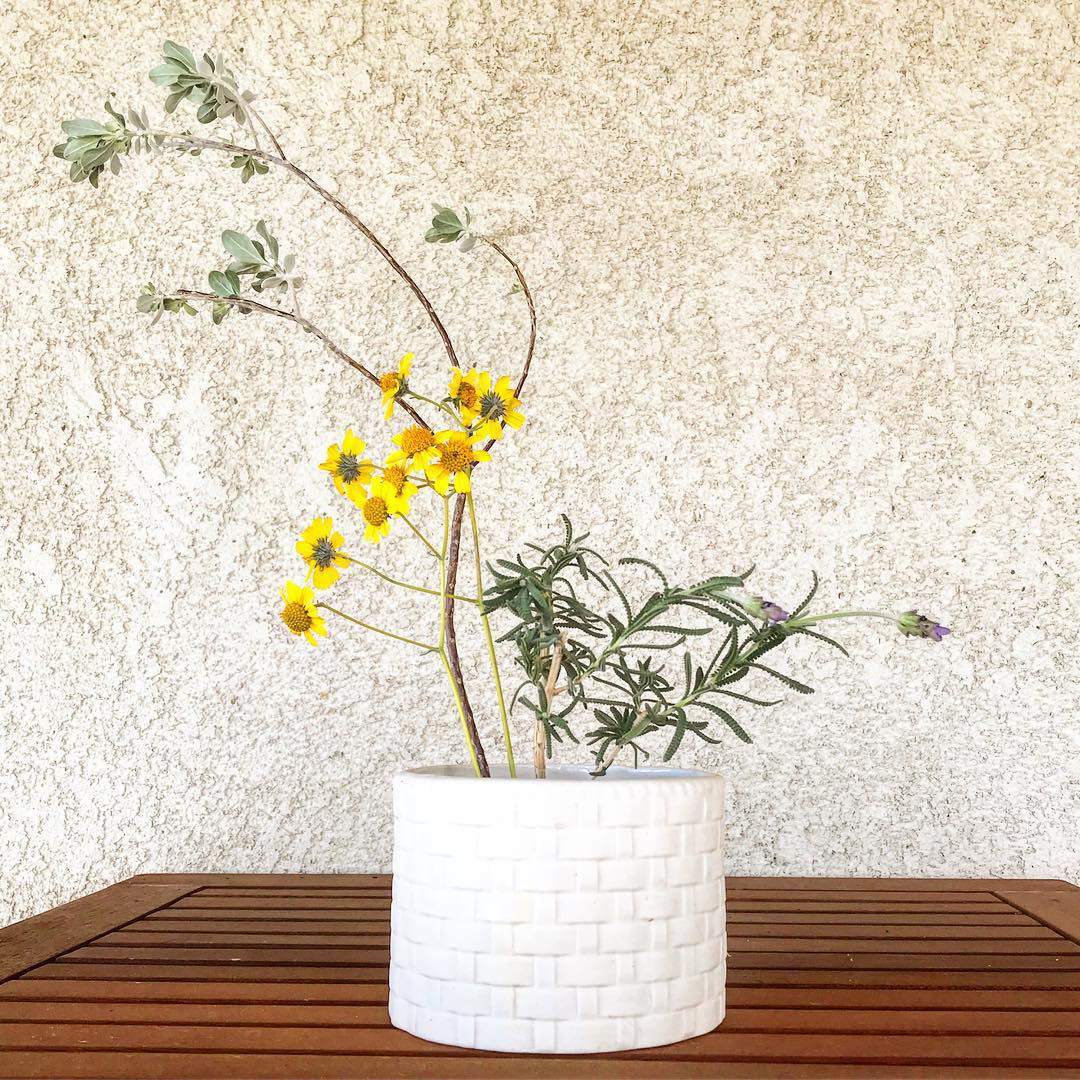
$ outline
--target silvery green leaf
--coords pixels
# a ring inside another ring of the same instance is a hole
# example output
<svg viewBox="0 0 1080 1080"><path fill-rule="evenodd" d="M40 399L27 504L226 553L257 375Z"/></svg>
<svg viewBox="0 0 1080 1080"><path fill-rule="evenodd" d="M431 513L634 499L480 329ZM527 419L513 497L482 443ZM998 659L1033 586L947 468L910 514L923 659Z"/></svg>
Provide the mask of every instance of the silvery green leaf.
<svg viewBox="0 0 1080 1080"><path fill-rule="evenodd" d="M99 183L100 168L96 168L88 174L88 179L92 187L97 188Z"/></svg>
<svg viewBox="0 0 1080 1080"><path fill-rule="evenodd" d="M173 60L189 72L194 72L196 68L196 62L194 56L190 50L167 39L163 46L163 53L167 60Z"/></svg>
<svg viewBox="0 0 1080 1080"><path fill-rule="evenodd" d="M212 308L212 320L215 325L220 324L223 319L228 315L231 305L220 303L215 303Z"/></svg>
<svg viewBox="0 0 1080 1080"><path fill-rule="evenodd" d="M177 107L188 95L188 89L183 89L171 93L167 98L164 107L166 114L170 114L174 112Z"/></svg>
<svg viewBox="0 0 1080 1080"><path fill-rule="evenodd" d="M168 86L173 84L180 76L184 74L184 70L172 63L164 63L153 68L149 73L150 80L157 86Z"/></svg>
<svg viewBox="0 0 1080 1080"><path fill-rule="evenodd" d="M114 155L110 160L109 163L110 170L113 175L118 175L121 170L120 158Z"/></svg>
<svg viewBox="0 0 1080 1080"><path fill-rule="evenodd" d="M464 253L469 251L476 245L476 236L467 233L463 235L458 244L459 250Z"/></svg>
<svg viewBox="0 0 1080 1080"><path fill-rule="evenodd" d="M226 297L230 297L234 296L236 291L232 286L227 276L220 271L211 271L208 275L208 281L213 292L219 296Z"/></svg>
<svg viewBox="0 0 1080 1080"><path fill-rule="evenodd" d="M289 253L285 258L282 264L282 268L285 274L287 275L291 273L295 266L295 255Z"/></svg>
<svg viewBox="0 0 1080 1080"><path fill-rule="evenodd" d="M233 230L225 230L222 234L222 243L227 253L233 256L240 263L261 265L263 260L253 243L248 237Z"/></svg>
<svg viewBox="0 0 1080 1080"><path fill-rule="evenodd" d="M114 109L109 101L107 101L103 104L105 109L114 120L118 122L121 127L125 126L125 120L123 114Z"/></svg>
<svg viewBox="0 0 1080 1080"><path fill-rule="evenodd" d="M152 327L159 321L162 316L163 312L163 308L159 307L156 311L153 318L150 322L149 326Z"/></svg>
<svg viewBox="0 0 1080 1080"><path fill-rule="evenodd" d="M137 310L142 313L149 313L155 310L159 305L159 301L155 296L144 293L138 297L136 302Z"/></svg>
<svg viewBox="0 0 1080 1080"><path fill-rule="evenodd" d="M289 280L294 291L299 291L304 285L306 279L302 276L295 276Z"/></svg>
<svg viewBox="0 0 1080 1080"><path fill-rule="evenodd" d="M197 120L201 123L205 124L213 122L216 117L216 104L210 100L199 106L196 114Z"/></svg>
<svg viewBox="0 0 1080 1080"><path fill-rule="evenodd" d="M74 119L62 122L61 127L63 132L69 135L77 137L82 136L105 136L111 134L110 130L99 122L87 119Z"/></svg>
<svg viewBox="0 0 1080 1080"><path fill-rule="evenodd" d="M425 231L424 237L425 241L431 243L439 242L441 238L440 234L435 228L430 228Z"/></svg>
<svg viewBox="0 0 1080 1080"><path fill-rule="evenodd" d="M233 271L230 269L225 271L225 275L232 289L234 294L238 294L241 290L241 284L237 272Z"/></svg>
<svg viewBox="0 0 1080 1080"><path fill-rule="evenodd" d="M233 114L236 109L236 104L231 101L226 101L219 107L218 112L219 117L226 118Z"/></svg>
<svg viewBox="0 0 1080 1080"><path fill-rule="evenodd" d="M198 73L209 79L213 78L215 71L213 62L210 56L204 53L202 58L197 62L196 69Z"/></svg>
<svg viewBox="0 0 1080 1080"><path fill-rule="evenodd" d="M62 159L65 158L65 152L68 144L67 142L63 142L54 145L52 149L52 155Z"/></svg>
<svg viewBox="0 0 1080 1080"><path fill-rule="evenodd" d="M262 288L274 288L286 286L286 282L282 278L275 275L271 275L261 280Z"/></svg>

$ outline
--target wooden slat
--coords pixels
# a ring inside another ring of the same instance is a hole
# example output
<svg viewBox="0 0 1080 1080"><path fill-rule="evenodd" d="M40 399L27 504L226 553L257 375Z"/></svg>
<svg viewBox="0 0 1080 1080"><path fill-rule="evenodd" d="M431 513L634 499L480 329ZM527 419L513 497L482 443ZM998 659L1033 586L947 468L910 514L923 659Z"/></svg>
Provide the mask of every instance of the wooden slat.
<svg viewBox="0 0 1080 1080"><path fill-rule="evenodd" d="M245 948L253 944L290 947L317 946L389 948L389 932L339 933L275 933L263 932L257 935L232 932L218 933L178 932L131 932L128 928L96 939L95 946L142 949L160 946L170 946L196 949L212 947Z"/></svg>
<svg viewBox="0 0 1080 1080"><path fill-rule="evenodd" d="M389 899L392 894L389 888L373 887L366 889L324 889L320 890L267 888L262 889L220 888L208 888L199 890L197 896L208 899L222 899L277 898L306 900L313 899Z"/></svg>
<svg viewBox="0 0 1080 1080"><path fill-rule="evenodd" d="M1077 887L1061 879L996 879L992 882L984 878L901 878L861 877L829 878L791 876L767 878L736 876L727 876L726 882L729 892L762 889L762 882L768 882L768 887L782 887L786 892L818 891L825 887L832 891L863 895L868 891L918 891L923 893L966 891L981 892L997 888L1017 888L1069 893Z"/></svg>
<svg viewBox="0 0 1080 1080"><path fill-rule="evenodd" d="M385 1004L388 998L388 988L385 980L369 983L348 982L324 983L245 981L238 979L223 981L160 980L98 978L94 979L27 978L0 985L0 1000L49 1001L152 1002L277 1003L292 1004Z"/></svg>
<svg viewBox="0 0 1080 1080"><path fill-rule="evenodd" d="M1042 922L1074 942L1080 943L1080 888L1067 892L1055 891L1040 891L1026 887L994 889L997 895L1020 910Z"/></svg>
<svg viewBox="0 0 1080 1080"><path fill-rule="evenodd" d="M267 919L258 917L250 919L186 918L161 919L152 916L126 926L123 934L179 934L232 933L246 935L270 933L307 934L351 934L368 933L389 934L390 918L322 920ZM1032 920L1032 924L1042 932L1049 931Z"/></svg>
<svg viewBox="0 0 1080 1080"><path fill-rule="evenodd" d="M862 908L837 912L793 912L733 911L728 907L728 925L771 924L811 924L830 927L851 924L883 927L892 926L933 928L942 927L1043 927L1042 923L1019 912L1004 910L1000 913L927 913L917 912L892 913L870 912ZM167 914L167 910L157 915Z"/></svg>
<svg viewBox="0 0 1080 1080"><path fill-rule="evenodd" d="M920 1035L876 1035L799 1033L795 1034L711 1034L669 1046L626 1052L627 1059L668 1060L786 1061L823 1063L890 1063L898 1060L927 1065L954 1063L991 1066L1010 1059L1029 1066L1080 1067L1080 1039L1055 1036L936 1035L932 1040ZM136 1047L143 1051L196 1050L202 1052L369 1053L428 1053L432 1045L394 1028L344 1028L97 1024L0 1022L0 1049L116 1050ZM440 1046L443 1056L475 1056L475 1052Z"/></svg>
<svg viewBox="0 0 1080 1080"><path fill-rule="evenodd" d="M325 983L203 982L160 982L109 980L20 979L0 986L0 1001L111 1002L236 1003L356 1004L385 1003L388 995L386 984ZM1077 1012L1080 1008L1080 989L1028 990L841 988L728 986L727 999L730 1009L771 1007L813 1009L867 1009L1056 1011Z"/></svg>
<svg viewBox="0 0 1080 1080"><path fill-rule="evenodd" d="M535 1080L557 1077L563 1080L785 1080L944 1080L1003 1080L1001 1066L981 1067L950 1064L945 1074L939 1066L828 1064L824 1069L818 1065L775 1062L673 1061L631 1060L619 1055L529 1058L513 1055L443 1056L435 1049L422 1057L320 1054L312 1055L96 1052L0 1052L0 1074L8 1080L55 1080L60 1076L76 1080L122 1077L131 1080L223 1080L257 1077L261 1080L452 1080ZM1017 1066L1006 1073L1015 1080L1066 1080L1073 1072Z"/></svg>
<svg viewBox="0 0 1080 1080"><path fill-rule="evenodd" d="M933 1010L730 1008L722 1026L723 1035L764 1032L785 1033L803 1032L1002 1035L1007 1034L1080 1036L1080 1013L1074 1010L1038 1011L999 1010ZM71 1024L95 1024L222 1025L246 1027L391 1027L386 1005L345 1006L341 1005L257 1004L154 1003L140 1002L104 1003L95 1001L57 1002L0 1001L0 1022Z"/></svg>
<svg viewBox="0 0 1080 1080"><path fill-rule="evenodd" d="M270 911L239 909L215 910L165 908L149 915L139 923L201 920L216 921L224 920L233 921L287 921L295 923L320 922L335 922L350 923L375 920L389 926L390 909L353 911L336 909L324 910L303 909L297 912L274 910Z"/></svg>
<svg viewBox="0 0 1080 1080"><path fill-rule="evenodd" d="M933 915L937 914L952 917L968 914L1002 914L1009 915L1017 913L1014 907L997 898L984 901L971 901L960 903L936 904L932 901L918 902L862 901L857 902L840 900L822 901L779 899L767 901L742 900L728 896L726 908L729 913L834 913L839 914L880 913Z"/></svg>
<svg viewBox="0 0 1080 1080"><path fill-rule="evenodd" d="M164 884L138 885L120 883L33 917L0 929L0 982L88 940L187 894L194 887L186 884Z"/></svg>
<svg viewBox="0 0 1080 1080"><path fill-rule="evenodd" d="M1080 989L1080 979L1075 971L1034 970L926 970L826 969L798 970L792 965L779 965L772 969L729 969L728 986L806 986L927 987L934 988L963 987L993 989ZM215 982L385 982L389 963L365 967L348 967L276 965L261 966L237 964L208 965L172 964L109 964L53 962L34 969L22 978L26 980L68 979Z"/></svg>
<svg viewBox="0 0 1080 1080"><path fill-rule="evenodd" d="M218 897L204 894L200 894L183 899L174 905L172 910L183 911L198 909L235 910L247 911L258 910L326 911L331 910L366 911L390 910L391 898L375 897L367 899L359 898L318 898L260 897L242 898Z"/></svg>
<svg viewBox="0 0 1080 1080"><path fill-rule="evenodd" d="M920 938L909 935L900 936L880 933L872 937L833 937L829 935L772 936L730 934L728 941L729 952L778 951L788 952L812 949L816 952L843 952L965 954L1043 955L1080 957L1080 949L1058 936L1027 938L984 936L976 938L936 937Z"/></svg>

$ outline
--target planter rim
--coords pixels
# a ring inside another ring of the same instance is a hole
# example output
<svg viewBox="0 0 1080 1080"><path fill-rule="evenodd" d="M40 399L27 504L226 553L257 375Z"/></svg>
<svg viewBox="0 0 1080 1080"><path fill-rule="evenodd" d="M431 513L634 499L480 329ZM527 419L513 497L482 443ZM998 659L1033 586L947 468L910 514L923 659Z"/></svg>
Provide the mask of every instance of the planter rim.
<svg viewBox="0 0 1080 1080"><path fill-rule="evenodd" d="M486 778L477 776L470 765L438 765L412 768L398 772L394 780L441 784L468 782L489 784L494 781L498 785L523 782L542 783L546 785L585 784L595 789L628 783L668 783L676 781L709 782L723 782L723 777L719 774L703 770L665 766L644 766L637 768L613 765L604 777L591 777L590 772L591 766L586 764L551 766L542 782L537 780L530 765L519 765L517 778L511 778L506 765L492 765L492 776Z"/></svg>

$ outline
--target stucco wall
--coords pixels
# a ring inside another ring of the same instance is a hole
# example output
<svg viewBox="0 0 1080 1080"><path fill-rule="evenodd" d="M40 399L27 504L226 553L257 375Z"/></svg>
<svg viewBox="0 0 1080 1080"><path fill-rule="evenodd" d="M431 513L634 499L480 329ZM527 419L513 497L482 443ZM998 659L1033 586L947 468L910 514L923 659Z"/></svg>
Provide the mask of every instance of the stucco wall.
<svg viewBox="0 0 1080 1080"><path fill-rule="evenodd" d="M1080 267L1077 183L1080 12L1072 2L728 3L363 3L152 4L18 1L1 14L0 338L0 556L0 924L139 871L387 869L389 776L402 765L461 759L450 699L434 664L337 624L318 650L291 638L277 621L277 586L299 572L294 536L316 511L338 514L351 540L357 526L315 467L348 423L379 441L385 430L372 391L294 327L259 318L168 318L151 331L132 308L139 286L200 284L219 257L218 233L268 219L309 275L304 308L373 367L413 349L417 385L439 394L445 369L436 336L407 292L354 231L297 183L269 175L245 185L213 159L143 161L95 190L69 184L49 152L63 116L99 115L106 94L160 108L162 96L145 78L164 37L225 49L291 153L363 215L429 290L468 362L516 372L524 343L525 307L493 258L423 244L430 200L467 204L520 258L536 290L542 333L527 397L529 422L477 481L488 553L549 535L563 509L612 553L648 553L680 575L757 566L762 591L793 601L817 567L827 601L928 609L956 630L940 647L861 625L842 631L853 660L826 649L800 651L797 665L820 692L743 718L757 742L683 751L682 760L730 774L730 869L740 873L1080 875L1078 814L1076 408ZM334 592L343 607L391 627L428 632L432 611L354 576ZM378 553L384 567L416 580L431 572L420 545L400 536ZM495 758L493 700L473 682Z"/></svg>

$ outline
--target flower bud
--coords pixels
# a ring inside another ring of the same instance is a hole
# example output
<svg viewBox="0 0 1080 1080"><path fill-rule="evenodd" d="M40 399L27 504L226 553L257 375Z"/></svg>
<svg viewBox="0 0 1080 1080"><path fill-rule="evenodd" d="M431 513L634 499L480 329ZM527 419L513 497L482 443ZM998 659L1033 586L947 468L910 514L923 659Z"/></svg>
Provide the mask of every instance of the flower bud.
<svg viewBox="0 0 1080 1080"><path fill-rule="evenodd" d="M774 602L766 600L759 596L753 596L746 602L745 607L752 616L763 619L771 623L778 623L788 619L790 614Z"/></svg>
<svg viewBox="0 0 1080 1080"><path fill-rule="evenodd" d="M919 614L912 610L904 613L897 618L897 625L904 636L915 636L940 641L951 632L949 628L939 623L935 619Z"/></svg>

